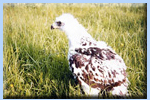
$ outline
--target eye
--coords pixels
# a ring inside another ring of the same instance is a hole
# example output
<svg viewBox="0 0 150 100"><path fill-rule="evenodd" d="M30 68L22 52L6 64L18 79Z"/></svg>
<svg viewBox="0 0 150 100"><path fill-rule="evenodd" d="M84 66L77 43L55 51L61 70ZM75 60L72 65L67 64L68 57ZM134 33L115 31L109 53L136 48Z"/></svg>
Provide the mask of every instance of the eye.
<svg viewBox="0 0 150 100"><path fill-rule="evenodd" d="M61 26L62 23L59 21L57 22L56 22L58 26Z"/></svg>

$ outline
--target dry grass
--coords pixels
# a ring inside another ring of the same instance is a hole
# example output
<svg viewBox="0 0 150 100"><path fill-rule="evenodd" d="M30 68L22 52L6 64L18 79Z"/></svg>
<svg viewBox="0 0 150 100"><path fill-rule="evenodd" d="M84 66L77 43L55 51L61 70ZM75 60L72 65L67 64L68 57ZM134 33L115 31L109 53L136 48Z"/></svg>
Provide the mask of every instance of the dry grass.
<svg viewBox="0 0 150 100"><path fill-rule="evenodd" d="M102 40L109 44L124 60L127 66L128 77L130 82L129 91L129 98L146 98L147 92L147 82L146 84L147 69L146 65L147 65L146 53L147 47L147 36L146 29L147 31L146 5L134 6L131 4L124 4L120 5L116 4L113 6L110 4L9 4L4 4L3 11L3 97L6 98L67 98L78 97L82 98L80 92L79 85L75 85L75 83L71 76L71 73L68 68L67 54L68 50L68 42L65 34L59 30L51 31L49 26L54 22L55 18L65 12L73 14L79 21L82 24L87 28L89 33L97 40Z"/></svg>

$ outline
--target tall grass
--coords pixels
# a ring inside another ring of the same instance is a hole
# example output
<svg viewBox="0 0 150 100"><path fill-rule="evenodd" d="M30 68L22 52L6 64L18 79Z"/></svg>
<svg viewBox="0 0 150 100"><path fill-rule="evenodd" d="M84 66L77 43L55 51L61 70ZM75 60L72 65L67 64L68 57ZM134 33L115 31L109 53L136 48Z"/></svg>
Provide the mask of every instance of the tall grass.
<svg viewBox="0 0 150 100"><path fill-rule="evenodd" d="M62 32L58 30L51 31L50 28L51 24L54 22L55 18L65 12L73 14L84 27L88 29L88 31L95 39L100 41L104 41L114 49L124 60L127 66L127 70L128 76L130 82L129 89L129 98L146 98L147 94L147 53L147 39L147 18L146 11L147 7L145 4L138 6L132 6L132 4L120 4L122 5L114 4L50 4L4 4L3 7L3 98L74 98L81 97L80 88L72 77L70 70L69 72L67 56L68 50L68 41L66 35Z"/></svg>

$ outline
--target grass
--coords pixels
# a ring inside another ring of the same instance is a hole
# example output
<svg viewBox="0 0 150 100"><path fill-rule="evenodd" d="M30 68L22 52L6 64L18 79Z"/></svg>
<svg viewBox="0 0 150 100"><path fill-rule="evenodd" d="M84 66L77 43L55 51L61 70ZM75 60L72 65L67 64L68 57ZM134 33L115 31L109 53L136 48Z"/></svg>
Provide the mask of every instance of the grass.
<svg viewBox="0 0 150 100"><path fill-rule="evenodd" d="M68 41L66 35L62 32L58 30L50 30L50 25L54 22L55 18L65 12L73 14L84 27L87 28L89 33L97 40L105 41L109 45L123 58L127 66L128 77L130 82L129 91L129 98L147 98L147 43L147 5L134 6L131 4L121 4L123 5L115 4L50 4L4 4L3 7L3 98L74 98L82 98L79 85L76 85L69 70L68 65L67 55L68 51Z"/></svg>

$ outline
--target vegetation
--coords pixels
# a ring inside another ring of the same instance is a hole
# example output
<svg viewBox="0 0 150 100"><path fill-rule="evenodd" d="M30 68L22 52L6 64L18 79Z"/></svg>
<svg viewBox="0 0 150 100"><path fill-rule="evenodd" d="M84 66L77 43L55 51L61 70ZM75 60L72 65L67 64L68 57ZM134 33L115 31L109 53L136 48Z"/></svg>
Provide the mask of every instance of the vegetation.
<svg viewBox="0 0 150 100"><path fill-rule="evenodd" d="M73 14L84 27L88 29L88 31L95 39L100 41L104 41L114 49L124 60L127 66L128 77L130 82L129 91L129 98L147 98L147 43L147 5L145 4L103 4L4 4L3 7L3 98L83 98L83 96L80 92L80 88L73 79L68 67L67 52L68 54L68 42L67 38L65 34L59 30L50 30L50 25L54 22L55 18L63 13L69 13ZM101 98L106 98L108 97L100 97Z"/></svg>

